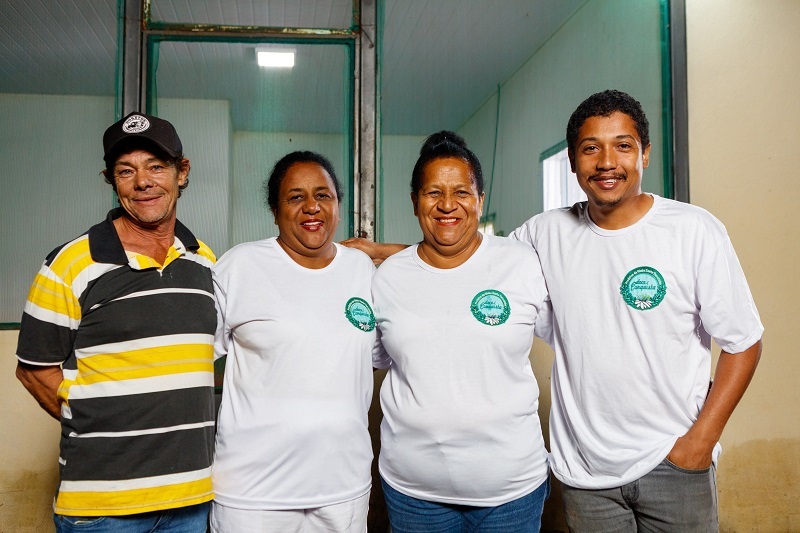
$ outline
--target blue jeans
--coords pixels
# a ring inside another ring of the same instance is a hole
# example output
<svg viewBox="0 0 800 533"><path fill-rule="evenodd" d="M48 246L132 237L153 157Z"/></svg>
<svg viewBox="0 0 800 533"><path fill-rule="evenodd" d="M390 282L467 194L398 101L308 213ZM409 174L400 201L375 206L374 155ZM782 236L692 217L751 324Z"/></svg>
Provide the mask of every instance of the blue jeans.
<svg viewBox="0 0 800 533"><path fill-rule="evenodd" d="M575 488L562 484L562 491L565 519L571 531L575 533L590 533L600 531L607 533L626 533L670 531L699 533L701 532L718 532L718 518L715 470L713 466L702 470L688 470L677 466L665 459L650 472L639 479L617 488L593 490Z"/></svg>
<svg viewBox="0 0 800 533"><path fill-rule="evenodd" d="M513 501L494 507L482 507L446 504L416 499L401 493L391 487L381 479L393 533L510 533L538 533L541 526L541 519L544 503L550 492L549 478L532 492Z"/></svg>
<svg viewBox="0 0 800 533"><path fill-rule="evenodd" d="M54 514L54 520L57 533L76 533L80 532L97 533L205 533L207 529L210 502L174 509L122 516L82 517L77 517Z"/></svg>

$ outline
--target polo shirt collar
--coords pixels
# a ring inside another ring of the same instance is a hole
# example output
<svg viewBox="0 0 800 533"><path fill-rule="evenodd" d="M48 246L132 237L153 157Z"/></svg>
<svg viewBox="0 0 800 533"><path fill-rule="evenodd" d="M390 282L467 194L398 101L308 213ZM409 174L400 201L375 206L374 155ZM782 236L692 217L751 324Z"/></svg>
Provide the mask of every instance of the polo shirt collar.
<svg viewBox="0 0 800 533"><path fill-rule="evenodd" d="M98 263L123 264L128 264L129 260L113 224L113 220L123 215L125 210L121 207L110 210L104 221L91 227L88 233L90 252L93 260ZM176 237L188 251L196 252L200 245L193 234L177 219L174 232Z"/></svg>

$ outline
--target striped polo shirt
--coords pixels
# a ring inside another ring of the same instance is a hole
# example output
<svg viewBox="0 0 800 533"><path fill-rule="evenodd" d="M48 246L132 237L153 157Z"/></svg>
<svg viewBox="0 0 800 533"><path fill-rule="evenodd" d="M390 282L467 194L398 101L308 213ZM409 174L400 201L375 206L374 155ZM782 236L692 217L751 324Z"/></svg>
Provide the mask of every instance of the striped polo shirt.
<svg viewBox="0 0 800 533"><path fill-rule="evenodd" d="M53 251L46 259L30 289L21 323L17 355L20 361L35 365L62 365L64 377L58 392L61 403L60 483L55 502L55 513L74 516L115 516L188 506L212 500L210 469L212 461L215 410L213 396L213 341L216 319L210 268L215 260L213 252L180 223L176 221L175 238L163 266L143 255L124 250L111 220L124 214L120 207L85 234Z"/></svg>

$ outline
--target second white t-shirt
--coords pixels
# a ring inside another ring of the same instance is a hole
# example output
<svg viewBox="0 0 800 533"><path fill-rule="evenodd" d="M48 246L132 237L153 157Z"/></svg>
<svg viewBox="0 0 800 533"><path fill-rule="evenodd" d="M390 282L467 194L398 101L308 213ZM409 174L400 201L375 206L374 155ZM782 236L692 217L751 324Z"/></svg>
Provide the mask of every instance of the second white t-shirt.
<svg viewBox="0 0 800 533"><path fill-rule="evenodd" d="M420 259L415 245L386 260L375 275L373 289L376 315L384 347L392 360L380 394L384 418L381 427L380 474L390 486L411 497L430 501L477 506L495 506L517 499L538 487L548 476L547 458L538 415L538 387L528 359L537 315L547 294L537 255L530 247L505 239L485 235L480 246L468 261L453 269L436 269Z"/></svg>
<svg viewBox="0 0 800 533"><path fill-rule="evenodd" d="M318 270L300 267L273 238L235 246L220 259L213 271L219 319L214 355L227 355L222 404L219 415L215 458L212 476L217 503L241 509L268 510L301 509L331 505L359 497L370 490L371 443L367 428L367 413L372 397L372 352L377 348L375 323L371 308L370 282L375 267L364 253L336 245L336 257L327 267Z"/></svg>

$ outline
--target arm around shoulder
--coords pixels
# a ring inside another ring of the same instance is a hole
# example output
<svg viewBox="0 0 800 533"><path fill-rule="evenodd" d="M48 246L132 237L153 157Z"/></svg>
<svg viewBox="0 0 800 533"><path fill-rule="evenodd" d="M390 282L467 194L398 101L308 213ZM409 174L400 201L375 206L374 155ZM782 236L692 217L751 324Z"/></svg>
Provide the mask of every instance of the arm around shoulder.
<svg viewBox="0 0 800 533"><path fill-rule="evenodd" d="M57 394L59 386L63 380L63 373L61 367L57 365L47 366L40 366L28 364L20 361L17 366L16 372L16 376L25 388L48 414L57 420L60 420L61 413L60 404Z"/></svg>
<svg viewBox="0 0 800 533"><path fill-rule="evenodd" d="M379 243L363 238L352 237L341 242L342 245L352 248L360 250L368 255L373 261L374 265L379 265L386 259L392 255L410 246L405 244Z"/></svg>

